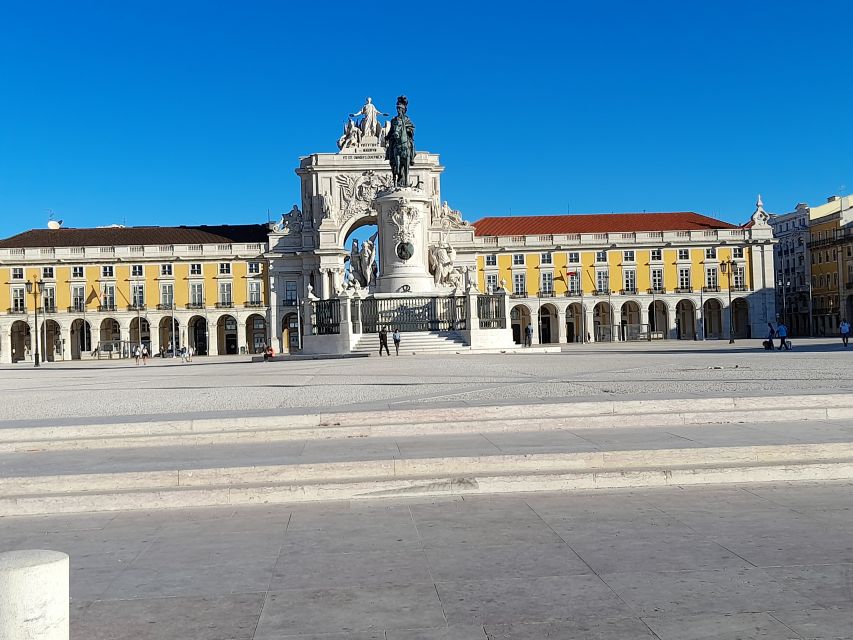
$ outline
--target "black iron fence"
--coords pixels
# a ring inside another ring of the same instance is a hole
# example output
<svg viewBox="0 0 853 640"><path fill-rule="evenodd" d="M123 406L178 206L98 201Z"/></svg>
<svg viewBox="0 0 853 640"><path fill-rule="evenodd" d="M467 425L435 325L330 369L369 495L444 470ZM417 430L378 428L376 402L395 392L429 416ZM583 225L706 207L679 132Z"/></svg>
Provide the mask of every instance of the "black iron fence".
<svg viewBox="0 0 853 640"><path fill-rule="evenodd" d="M390 330L396 328L402 332L466 330L467 324L467 311L464 297L459 296L443 297L368 298L363 300L353 299L351 304L353 332L376 333L384 325Z"/></svg>
<svg viewBox="0 0 853 640"><path fill-rule="evenodd" d="M480 329L505 329L507 325L503 296L485 294L477 295L477 305Z"/></svg>
<svg viewBox="0 0 853 640"><path fill-rule="evenodd" d="M340 334L340 300L336 299L330 299L328 300L321 300L311 301L311 326L313 335L333 335Z"/></svg>

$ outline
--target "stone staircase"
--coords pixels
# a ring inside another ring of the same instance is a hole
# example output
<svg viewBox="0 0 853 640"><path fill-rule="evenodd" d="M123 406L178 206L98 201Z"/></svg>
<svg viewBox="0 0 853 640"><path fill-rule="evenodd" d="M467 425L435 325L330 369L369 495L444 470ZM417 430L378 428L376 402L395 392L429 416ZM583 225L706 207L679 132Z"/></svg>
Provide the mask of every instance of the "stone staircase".
<svg viewBox="0 0 853 640"><path fill-rule="evenodd" d="M450 407L341 413L233 417L37 427L7 426L0 430L0 516L377 498L701 484L853 479L853 432L849 430L853 399L845 394L788 397L783 411L774 397L698 398L679 400L610 401Z"/></svg>
<svg viewBox="0 0 853 640"><path fill-rule="evenodd" d="M415 354L466 351L470 348L460 334L454 331L436 331L434 332L407 332L401 333L401 354ZM379 351L379 339L378 334L365 334L359 340L353 352L377 355ZM390 351L393 353L394 347L390 331L388 337Z"/></svg>

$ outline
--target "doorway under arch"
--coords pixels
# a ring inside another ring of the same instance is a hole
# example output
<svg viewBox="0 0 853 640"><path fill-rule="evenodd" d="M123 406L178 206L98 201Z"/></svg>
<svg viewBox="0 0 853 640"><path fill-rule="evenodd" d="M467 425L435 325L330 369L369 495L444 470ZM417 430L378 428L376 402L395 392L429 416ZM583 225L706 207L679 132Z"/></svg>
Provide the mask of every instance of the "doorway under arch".
<svg viewBox="0 0 853 640"><path fill-rule="evenodd" d="M180 322L171 316L167 316L162 318L159 324L159 342L162 356L176 355L181 346L180 339Z"/></svg>
<svg viewBox="0 0 853 640"><path fill-rule="evenodd" d="M749 306L747 301L743 298L735 298L732 302L732 311L733 333L735 337L742 338L750 338L750 331Z"/></svg>
<svg viewBox="0 0 853 640"><path fill-rule="evenodd" d="M657 300L649 304L649 320L650 330L655 333L661 338L667 339L669 330L668 317L668 310L666 305L662 300Z"/></svg>
<svg viewBox="0 0 853 640"><path fill-rule="evenodd" d="M681 299L676 306L676 338L690 340L694 339L696 333L695 312L695 307L692 301L685 299Z"/></svg>
<svg viewBox="0 0 853 640"><path fill-rule="evenodd" d="M93 350L90 322L82 319L76 319L72 324L70 332L71 342L71 360L79 360L85 354L90 354Z"/></svg>
<svg viewBox="0 0 853 640"><path fill-rule="evenodd" d="M31 333L29 324L21 319L12 323L11 334L11 348L12 362L18 362L26 359L30 355L31 347Z"/></svg>
<svg viewBox="0 0 853 640"><path fill-rule="evenodd" d="M703 328L705 339L719 339L723 337L722 318L722 306L719 300L712 298L705 301L703 307Z"/></svg>
<svg viewBox="0 0 853 640"><path fill-rule="evenodd" d="M220 317L217 323L217 335L218 353L221 355L233 355L239 353L237 323L236 319L230 315L225 315Z"/></svg>
<svg viewBox="0 0 853 640"><path fill-rule="evenodd" d="M252 314L246 320L246 332L248 347L252 353L262 353L268 342L267 333L267 326L265 318L259 314Z"/></svg>
<svg viewBox="0 0 853 640"><path fill-rule="evenodd" d="M516 344L524 344L525 329L531 322L531 315L530 311L526 305L519 304L513 307L510 312L511 325L512 329L513 339Z"/></svg>
<svg viewBox="0 0 853 640"><path fill-rule="evenodd" d="M187 340L188 344L193 350L196 355L208 355L208 342L209 338L208 325L206 319L202 316L192 316L188 322L188 327Z"/></svg>
<svg viewBox="0 0 853 640"><path fill-rule="evenodd" d="M576 302L569 305L566 311L566 333L568 342L584 342L584 326L583 309L581 304Z"/></svg>
<svg viewBox="0 0 853 640"><path fill-rule="evenodd" d="M100 325L98 349L100 353L105 353L110 354L114 351L120 354L121 346L121 330L119 322L113 318L104 318Z"/></svg>
<svg viewBox="0 0 853 640"><path fill-rule="evenodd" d="M300 324L296 313L290 313L285 316L282 321L282 341L283 349L290 353L294 353L300 350Z"/></svg>
<svg viewBox="0 0 853 640"><path fill-rule="evenodd" d="M129 338L132 350L137 346L142 345L147 347L150 354L151 352L151 333L150 324L147 319L143 317L133 318L130 323Z"/></svg>
<svg viewBox="0 0 853 640"><path fill-rule="evenodd" d="M640 307L638 303L634 301L627 301L621 306L620 329L620 340L636 340L640 339L642 329L641 324Z"/></svg>
<svg viewBox="0 0 853 640"><path fill-rule="evenodd" d="M60 326L55 320L49 319L42 324L40 349L43 361L54 361L63 353L63 349Z"/></svg>
<svg viewBox="0 0 853 640"><path fill-rule="evenodd" d="M613 318L612 309L609 303L603 301L597 303L593 309L593 324L595 341L599 342L604 341L612 341L615 337L612 332Z"/></svg>
<svg viewBox="0 0 853 640"><path fill-rule="evenodd" d="M540 307L538 313L539 317L538 332L539 342L543 344L554 343L559 341L558 326L558 314L556 308L550 304L545 304Z"/></svg>

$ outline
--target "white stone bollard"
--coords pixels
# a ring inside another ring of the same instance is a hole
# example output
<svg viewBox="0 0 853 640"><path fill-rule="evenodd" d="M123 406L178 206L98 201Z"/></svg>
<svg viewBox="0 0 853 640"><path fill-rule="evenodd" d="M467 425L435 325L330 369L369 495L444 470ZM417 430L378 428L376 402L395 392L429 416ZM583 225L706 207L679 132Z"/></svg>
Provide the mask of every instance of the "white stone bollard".
<svg viewBox="0 0 853 640"><path fill-rule="evenodd" d="M4 640L69 640L69 556L65 553L46 550L20 550L0 553L0 637Z"/></svg>

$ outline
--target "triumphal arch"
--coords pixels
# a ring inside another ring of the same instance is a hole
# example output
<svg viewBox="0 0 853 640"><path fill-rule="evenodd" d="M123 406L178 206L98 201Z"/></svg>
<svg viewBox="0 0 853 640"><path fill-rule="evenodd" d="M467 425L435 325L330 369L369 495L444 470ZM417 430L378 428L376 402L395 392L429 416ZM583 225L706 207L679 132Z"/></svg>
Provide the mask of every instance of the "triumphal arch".
<svg viewBox="0 0 853 640"><path fill-rule="evenodd" d="M395 116L390 119L368 98L359 111L350 115L337 143L338 152L316 153L301 158L296 172L301 182L301 200L273 226L270 235L270 279L272 326L277 328L280 350L300 349L306 353L348 353L370 343L381 328L452 338L467 348L511 346L505 291L487 295L477 290L474 229L442 199L440 156L415 148L415 126L409 116L406 96L398 97ZM376 232L362 235L361 241L351 238L354 232L370 224Z"/></svg>

